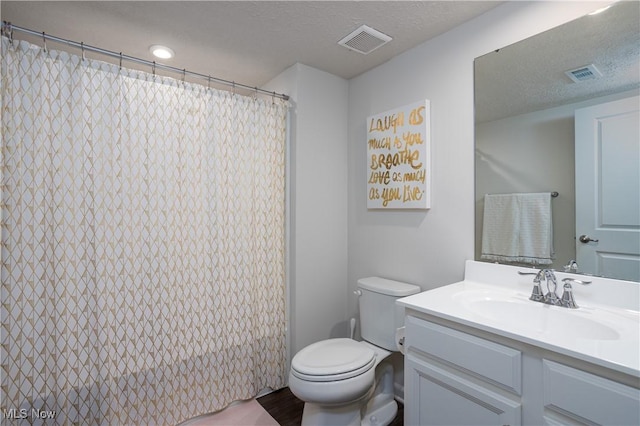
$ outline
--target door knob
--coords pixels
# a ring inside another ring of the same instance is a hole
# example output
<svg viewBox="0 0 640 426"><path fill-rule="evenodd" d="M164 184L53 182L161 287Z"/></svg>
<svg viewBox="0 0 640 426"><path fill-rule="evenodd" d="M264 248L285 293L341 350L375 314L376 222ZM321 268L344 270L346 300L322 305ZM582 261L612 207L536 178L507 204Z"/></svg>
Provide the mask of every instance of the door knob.
<svg viewBox="0 0 640 426"><path fill-rule="evenodd" d="M586 243L593 242L599 242L599 240L590 238L588 235L582 235L579 237L579 241L586 244Z"/></svg>

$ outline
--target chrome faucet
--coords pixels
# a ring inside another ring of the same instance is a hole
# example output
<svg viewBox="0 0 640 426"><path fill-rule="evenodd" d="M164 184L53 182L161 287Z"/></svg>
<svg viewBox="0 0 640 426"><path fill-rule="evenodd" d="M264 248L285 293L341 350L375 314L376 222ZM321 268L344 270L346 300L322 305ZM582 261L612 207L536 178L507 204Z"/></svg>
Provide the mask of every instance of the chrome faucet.
<svg viewBox="0 0 640 426"><path fill-rule="evenodd" d="M568 272L577 273L578 271L578 265L576 261L576 260L571 259L567 264L563 266L564 272Z"/></svg>
<svg viewBox="0 0 640 426"><path fill-rule="evenodd" d="M536 273L524 272L517 272L521 275L536 275L533 280L534 286L531 295L529 299L533 301L556 306L560 306L573 309L578 308L573 295L571 283L575 283L584 285L588 285L592 281L584 281L571 278L566 278L562 280L564 282L563 289L563 293L560 298L557 294L557 280L553 269L542 269ZM543 294L541 283L544 278L548 293Z"/></svg>
<svg viewBox="0 0 640 426"><path fill-rule="evenodd" d="M557 280L553 270L551 269L542 269L539 273L539 275L543 274L546 282L547 292L544 296L543 302L546 304L555 305L560 305L561 301L556 292L557 288Z"/></svg>

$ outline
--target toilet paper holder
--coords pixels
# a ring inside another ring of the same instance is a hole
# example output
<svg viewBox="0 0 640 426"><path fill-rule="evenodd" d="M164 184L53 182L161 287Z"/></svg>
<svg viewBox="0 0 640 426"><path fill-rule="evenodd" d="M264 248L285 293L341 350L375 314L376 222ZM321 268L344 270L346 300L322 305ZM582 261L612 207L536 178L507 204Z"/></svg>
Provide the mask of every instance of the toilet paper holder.
<svg viewBox="0 0 640 426"><path fill-rule="evenodd" d="M403 326L404 327L397 328L396 331L395 335L396 345L399 351L403 354L405 354L405 327Z"/></svg>

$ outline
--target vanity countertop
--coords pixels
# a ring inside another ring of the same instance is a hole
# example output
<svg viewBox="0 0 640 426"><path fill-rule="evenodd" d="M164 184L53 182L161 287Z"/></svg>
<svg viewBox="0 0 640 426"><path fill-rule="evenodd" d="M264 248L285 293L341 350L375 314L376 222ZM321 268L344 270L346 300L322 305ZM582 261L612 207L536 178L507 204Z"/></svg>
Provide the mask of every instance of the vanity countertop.
<svg viewBox="0 0 640 426"><path fill-rule="evenodd" d="M538 270L472 261L467 261L465 269L465 280L400 299L396 303L406 308L482 330L501 336L579 359L640 378L640 283L556 272L559 285L558 294L562 292L562 279L568 277L593 281L589 286L573 285L573 290L579 309L569 309L530 301L533 277L518 275L518 271L534 272Z"/></svg>

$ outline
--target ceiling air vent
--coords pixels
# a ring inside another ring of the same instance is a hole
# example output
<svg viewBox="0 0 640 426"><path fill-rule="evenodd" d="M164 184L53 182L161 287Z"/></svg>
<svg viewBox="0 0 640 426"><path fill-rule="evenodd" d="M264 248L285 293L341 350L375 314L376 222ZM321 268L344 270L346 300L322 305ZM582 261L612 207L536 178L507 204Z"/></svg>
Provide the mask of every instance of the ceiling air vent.
<svg viewBox="0 0 640 426"><path fill-rule="evenodd" d="M602 77L602 73L592 64L586 65L573 70L565 71L565 73L570 79L576 83L597 78Z"/></svg>
<svg viewBox="0 0 640 426"><path fill-rule="evenodd" d="M381 46L389 42L392 38L372 28L365 25L363 25L351 33L337 43L350 49L366 55Z"/></svg>

